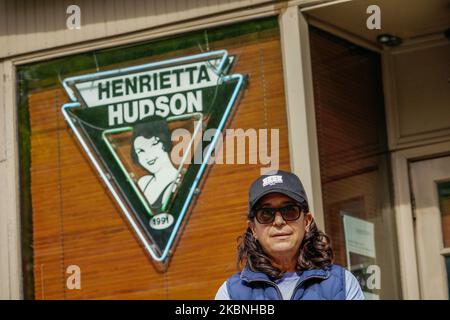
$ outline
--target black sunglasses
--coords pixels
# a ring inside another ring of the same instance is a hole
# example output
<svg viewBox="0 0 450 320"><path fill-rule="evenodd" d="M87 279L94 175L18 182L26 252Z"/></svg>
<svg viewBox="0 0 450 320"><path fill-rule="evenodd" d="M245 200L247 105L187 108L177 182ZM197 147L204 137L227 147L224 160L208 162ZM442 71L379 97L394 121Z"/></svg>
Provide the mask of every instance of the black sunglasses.
<svg viewBox="0 0 450 320"><path fill-rule="evenodd" d="M284 207L278 208L263 207L253 210L252 215L261 224L268 224L272 223L275 219L276 212L280 212L281 215L285 221L293 221L299 219L303 210L303 206L296 204L291 204Z"/></svg>

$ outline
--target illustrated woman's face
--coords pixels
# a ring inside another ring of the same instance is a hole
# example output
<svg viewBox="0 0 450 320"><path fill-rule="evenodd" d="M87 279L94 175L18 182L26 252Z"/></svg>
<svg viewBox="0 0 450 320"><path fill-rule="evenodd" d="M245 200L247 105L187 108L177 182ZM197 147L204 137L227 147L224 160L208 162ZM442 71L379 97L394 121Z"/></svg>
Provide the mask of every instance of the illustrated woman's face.
<svg viewBox="0 0 450 320"><path fill-rule="evenodd" d="M142 136L138 136L134 141L134 148L136 153L138 157L139 162L145 169L154 174L160 170L164 162L167 158L166 151L163 150L163 145L159 138L154 136L148 139Z"/></svg>
<svg viewBox="0 0 450 320"><path fill-rule="evenodd" d="M298 219L293 221L285 221L278 210L273 223L261 224L255 218L253 222L249 223L254 236L259 242L266 253L273 258L278 259L292 259L299 251L300 245L305 235L307 228L311 222L312 218L310 214L301 213ZM262 208L266 207L273 208L280 208L295 204L294 200L280 193L270 193L262 198L256 206Z"/></svg>

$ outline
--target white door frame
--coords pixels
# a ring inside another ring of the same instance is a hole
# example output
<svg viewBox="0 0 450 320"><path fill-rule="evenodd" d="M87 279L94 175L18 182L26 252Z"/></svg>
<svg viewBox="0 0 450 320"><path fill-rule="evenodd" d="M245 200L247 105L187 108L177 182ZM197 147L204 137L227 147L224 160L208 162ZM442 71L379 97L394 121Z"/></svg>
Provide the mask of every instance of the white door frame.
<svg viewBox="0 0 450 320"><path fill-rule="evenodd" d="M411 185L415 201L415 227L416 245L418 258L419 278L422 299L439 299L448 300L448 290L447 275L444 254L450 252L449 248L445 249L444 245L443 236L441 212L437 187L436 182L449 181L450 177L450 156L448 156L414 162L410 164Z"/></svg>
<svg viewBox="0 0 450 320"><path fill-rule="evenodd" d="M409 162L416 159L437 156L450 152L450 141L397 151L392 153L391 157L395 198L395 211L399 253L400 270L403 298L408 300L421 298L419 280L419 276L413 216L413 210L411 202L411 193L409 169Z"/></svg>

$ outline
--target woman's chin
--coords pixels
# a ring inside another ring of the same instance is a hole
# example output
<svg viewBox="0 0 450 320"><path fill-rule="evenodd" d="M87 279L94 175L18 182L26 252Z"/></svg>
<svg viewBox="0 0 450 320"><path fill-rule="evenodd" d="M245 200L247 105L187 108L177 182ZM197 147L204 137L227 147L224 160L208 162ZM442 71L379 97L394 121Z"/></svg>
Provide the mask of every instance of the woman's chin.
<svg viewBox="0 0 450 320"><path fill-rule="evenodd" d="M156 165L147 166L146 170L147 169L151 174L154 174L158 172L160 168L159 166L155 164Z"/></svg>
<svg viewBox="0 0 450 320"><path fill-rule="evenodd" d="M278 241L276 242L271 244L271 251L275 253L280 253L289 252L294 250L294 245L291 243L287 241Z"/></svg>

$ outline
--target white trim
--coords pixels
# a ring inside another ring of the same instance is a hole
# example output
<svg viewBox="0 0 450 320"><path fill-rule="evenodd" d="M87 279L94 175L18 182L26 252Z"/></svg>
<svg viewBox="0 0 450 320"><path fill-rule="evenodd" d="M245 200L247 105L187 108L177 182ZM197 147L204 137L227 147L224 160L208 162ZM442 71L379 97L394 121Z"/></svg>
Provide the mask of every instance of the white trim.
<svg viewBox="0 0 450 320"><path fill-rule="evenodd" d="M311 69L308 26L303 16L296 7L289 7L280 14L279 20L285 89L286 108L288 127L291 170L299 176L303 183L308 195L310 206L319 228L324 229L324 222L320 175L315 119Z"/></svg>
<svg viewBox="0 0 450 320"><path fill-rule="evenodd" d="M444 246L444 237L437 184L442 181L447 181L450 177L450 156L442 157L417 161L410 163L411 186L415 200L415 230L418 264L421 298L427 300L431 299L448 300L448 285L445 258L440 254Z"/></svg>
<svg viewBox="0 0 450 320"><path fill-rule="evenodd" d="M443 248L440 252L441 255L444 256L450 256L450 248Z"/></svg>
<svg viewBox="0 0 450 320"><path fill-rule="evenodd" d="M327 2L316 4L318 5L311 5L307 7L303 8L300 8L300 11L303 13L308 11L317 9L330 6L348 2L350 2L353 0L332 0Z"/></svg>
<svg viewBox="0 0 450 320"><path fill-rule="evenodd" d="M444 142L435 144L403 150L392 153L392 164L393 178L395 197L395 210L399 251L400 273L402 285L403 299L420 299L419 274L418 275L417 254L415 244L415 237L413 216L413 212L411 202L411 190L409 180L409 161L423 157L429 157L449 152L450 148L450 142Z"/></svg>
<svg viewBox="0 0 450 320"><path fill-rule="evenodd" d="M0 185L0 261L0 299L22 299L22 276L20 224L19 176L17 138L17 117L16 108L12 106L16 106L15 82L15 68L10 60L3 62L4 68L4 92L5 106L11 106L5 109L3 114L5 121L5 147L7 156L4 161L0 162L0 175L2 182Z"/></svg>

